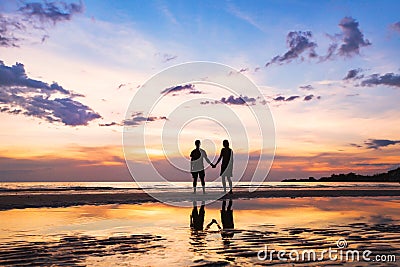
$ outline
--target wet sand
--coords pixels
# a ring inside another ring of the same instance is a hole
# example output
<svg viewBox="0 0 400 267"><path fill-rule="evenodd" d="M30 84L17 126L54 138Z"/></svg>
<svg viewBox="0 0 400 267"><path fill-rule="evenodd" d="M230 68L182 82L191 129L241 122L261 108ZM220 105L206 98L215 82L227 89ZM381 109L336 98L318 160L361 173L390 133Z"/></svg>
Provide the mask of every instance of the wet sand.
<svg viewBox="0 0 400 267"><path fill-rule="evenodd" d="M173 202L192 201L194 196L199 200L213 200L221 198L219 193L211 192L204 195L200 192L195 195L189 192L166 192L154 193L155 198L144 192L125 193L117 192L119 193L112 192L108 193L59 193L55 194L51 193L19 194L8 194L0 195L0 210L47 207L63 207L83 205L127 204L133 204L151 202L158 202L157 198ZM243 191L235 192L228 197L235 199L270 198L279 198L286 197L290 198L309 197L364 197L371 196L375 197L384 196L400 196L400 190L395 189L379 190L373 189L369 190L345 189L311 189L307 190L295 189L281 189L277 190L262 190L253 192Z"/></svg>
<svg viewBox="0 0 400 267"><path fill-rule="evenodd" d="M375 197L355 198L351 197L325 198L264 198L245 200L233 200L232 208L235 225L232 236L224 237L215 225L208 230L190 230L188 218L192 213L192 208L178 208L159 203L148 203L137 205L82 206L63 208L12 210L0 212L2 222L0 252L0 266L194 266L366 266L398 266L400 249L400 217L399 213L400 197ZM323 250L332 249L345 252L350 250L371 251L370 261L358 260L343 261L330 259L327 254L317 260L304 259L285 261L278 259L276 252L271 259L262 260L257 257L260 251L264 250L267 245L269 250L285 250L283 258L290 258L292 251L314 250L321 257ZM213 219L220 221L220 210L224 201L218 201L205 206L205 216L204 225ZM395 256L392 261L382 262L377 261L377 255ZM346 240L346 245L339 249L337 240Z"/></svg>

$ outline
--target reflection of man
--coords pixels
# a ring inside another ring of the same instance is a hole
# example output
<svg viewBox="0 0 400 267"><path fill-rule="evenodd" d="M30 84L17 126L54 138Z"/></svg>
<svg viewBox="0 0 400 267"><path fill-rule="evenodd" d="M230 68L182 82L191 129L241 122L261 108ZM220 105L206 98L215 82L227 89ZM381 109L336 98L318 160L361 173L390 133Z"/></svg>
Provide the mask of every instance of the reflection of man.
<svg viewBox="0 0 400 267"><path fill-rule="evenodd" d="M193 208L190 217L190 228L195 231L203 231L204 221L205 217L205 201L202 201L200 209L197 209L197 201L193 200ZM207 231L213 223L217 223L215 219L213 219L206 227L204 230L205 231Z"/></svg>
<svg viewBox="0 0 400 267"><path fill-rule="evenodd" d="M198 231L202 231L203 229L205 213L204 205L205 207L205 203L203 200L199 210L197 209L197 205L196 201L193 201L193 207L192 212L190 216L190 226L192 230Z"/></svg>
<svg viewBox="0 0 400 267"><path fill-rule="evenodd" d="M193 179L193 192L196 193L197 179L199 176L200 178L203 190L203 194L205 194L205 175L203 159L205 159L208 163L212 165L211 161L208 158L206 152L202 149L200 147L200 140L196 140L195 143L196 148L192 151L190 155L191 161L191 171Z"/></svg>

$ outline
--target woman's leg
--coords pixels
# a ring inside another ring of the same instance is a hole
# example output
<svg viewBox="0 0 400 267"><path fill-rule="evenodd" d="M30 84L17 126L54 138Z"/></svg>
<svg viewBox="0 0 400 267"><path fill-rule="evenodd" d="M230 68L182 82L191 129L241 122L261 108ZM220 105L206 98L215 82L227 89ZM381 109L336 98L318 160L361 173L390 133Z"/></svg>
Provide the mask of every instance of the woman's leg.
<svg viewBox="0 0 400 267"><path fill-rule="evenodd" d="M230 193L232 193L232 181L231 177L227 177L230 189Z"/></svg>

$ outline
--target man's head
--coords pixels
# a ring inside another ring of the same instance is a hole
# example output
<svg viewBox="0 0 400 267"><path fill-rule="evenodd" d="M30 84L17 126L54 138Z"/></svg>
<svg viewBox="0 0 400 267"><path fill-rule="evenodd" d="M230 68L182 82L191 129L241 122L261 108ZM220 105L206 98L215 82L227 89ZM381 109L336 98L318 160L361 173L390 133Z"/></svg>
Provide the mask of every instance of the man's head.
<svg viewBox="0 0 400 267"><path fill-rule="evenodd" d="M223 140L223 146L226 148L230 147L229 146L229 141L227 140Z"/></svg>
<svg viewBox="0 0 400 267"><path fill-rule="evenodd" d="M195 142L195 146L198 148L199 148L201 143L200 140L196 140Z"/></svg>

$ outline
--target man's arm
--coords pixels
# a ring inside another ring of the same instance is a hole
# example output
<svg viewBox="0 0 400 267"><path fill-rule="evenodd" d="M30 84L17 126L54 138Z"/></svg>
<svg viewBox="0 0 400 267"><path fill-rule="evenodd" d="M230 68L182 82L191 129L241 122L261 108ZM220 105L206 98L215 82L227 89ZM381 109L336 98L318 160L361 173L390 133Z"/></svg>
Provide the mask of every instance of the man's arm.
<svg viewBox="0 0 400 267"><path fill-rule="evenodd" d="M213 165L211 161L209 160L206 152L204 151L206 150L202 150L203 154L203 156L207 162L208 163L211 165Z"/></svg>

